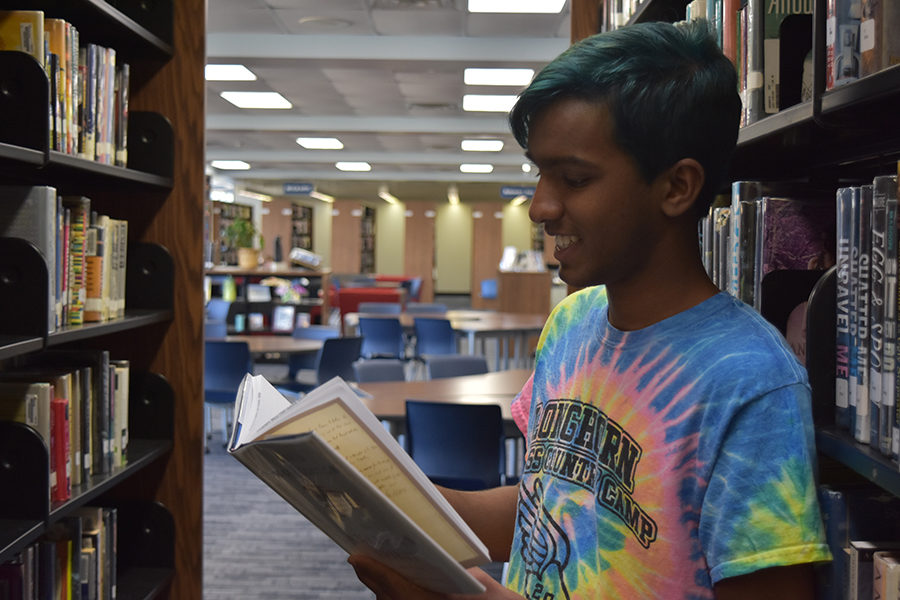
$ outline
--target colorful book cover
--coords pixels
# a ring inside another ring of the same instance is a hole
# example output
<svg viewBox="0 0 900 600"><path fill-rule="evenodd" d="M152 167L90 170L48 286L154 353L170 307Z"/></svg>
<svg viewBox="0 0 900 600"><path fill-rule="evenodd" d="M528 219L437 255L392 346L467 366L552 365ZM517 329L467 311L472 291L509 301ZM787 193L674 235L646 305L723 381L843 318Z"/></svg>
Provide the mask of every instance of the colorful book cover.
<svg viewBox="0 0 900 600"><path fill-rule="evenodd" d="M860 63L859 48L859 33L861 9L859 0L826 0L826 90L855 81L859 76Z"/></svg>
<svg viewBox="0 0 900 600"><path fill-rule="evenodd" d="M44 12L37 10L0 10L0 50L11 50L24 52L30 54L44 67Z"/></svg>
<svg viewBox="0 0 900 600"><path fill-rule="evenodd" d="M80 325L84 323L84 316L86 273L86 250L87 234L90 223L90 199L82 196L63 196L63 206L70 210L71 220L69 242L70 277L69 296L69 325Z"/></svg>
<svg viewBox="0 0 900 600"><path fill-rule="evenodd" d="M868 76L896 64L900 64L900 10L900 6L896 1L888 0L861 0L861 11L859 29L859 46L860 62L859 73L860 77Z"/></svg>

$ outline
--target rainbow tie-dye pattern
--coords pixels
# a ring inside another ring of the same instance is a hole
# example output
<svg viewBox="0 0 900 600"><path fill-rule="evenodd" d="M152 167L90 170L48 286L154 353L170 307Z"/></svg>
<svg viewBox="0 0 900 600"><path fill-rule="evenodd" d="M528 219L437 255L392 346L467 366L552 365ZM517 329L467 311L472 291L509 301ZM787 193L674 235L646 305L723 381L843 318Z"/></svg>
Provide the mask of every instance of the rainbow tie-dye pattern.
<svg viewBox="0 0 900 600"><path fill-rule="evenodd" d="M571 295L554 310L539 341L534 377L515 401L514 414L529 406L526 455L507 585L530 599L712 599L712 582L767 567L829 560L814 485L815 455L807 376L778 332L754 311L726 294L719 294L684 312L640 331L622 332L608 325L605 290L596 286Z"/></svg>

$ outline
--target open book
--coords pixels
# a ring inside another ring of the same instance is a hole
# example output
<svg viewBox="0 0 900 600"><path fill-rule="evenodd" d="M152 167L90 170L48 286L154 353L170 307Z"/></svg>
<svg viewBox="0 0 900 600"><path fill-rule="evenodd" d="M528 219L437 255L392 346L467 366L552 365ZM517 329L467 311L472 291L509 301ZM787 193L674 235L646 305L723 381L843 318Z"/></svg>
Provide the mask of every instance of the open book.
<svg viewBox="0 0 900 600"><path fill-rule="evenodd" d="M465 568L489 562L488 550L346 382L335 377L292 404L261 376L246 375L237 393L234 425L228 451L348 553L368 555L399 572L423 588L446 593L477 593L485 589Z"/></svg>

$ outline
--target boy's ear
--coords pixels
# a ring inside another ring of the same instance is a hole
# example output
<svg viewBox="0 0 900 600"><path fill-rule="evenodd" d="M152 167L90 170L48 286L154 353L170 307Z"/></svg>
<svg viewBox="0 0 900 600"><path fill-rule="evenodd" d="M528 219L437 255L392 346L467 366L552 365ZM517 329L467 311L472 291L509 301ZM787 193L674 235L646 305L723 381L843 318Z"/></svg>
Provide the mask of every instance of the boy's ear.
<svg viewBox="0 0 900 600"><path fill-rule="evenodd" d="M696 200L703 186L705 179L705 173L703 167L696 159L686 158L675 162L663 175L668 184L668 189L662 203L662 210L668 217L678 217L690 211Z"/></svg>

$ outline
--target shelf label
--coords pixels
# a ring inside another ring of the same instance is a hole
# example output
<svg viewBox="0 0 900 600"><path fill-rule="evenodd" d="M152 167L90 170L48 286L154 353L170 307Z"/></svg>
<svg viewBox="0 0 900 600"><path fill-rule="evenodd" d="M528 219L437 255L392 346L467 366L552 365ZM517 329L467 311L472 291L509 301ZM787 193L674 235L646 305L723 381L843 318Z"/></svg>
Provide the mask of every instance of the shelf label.
<svg viewBox="0 0 900 600"><path fill-rule="evenodd" d="M283 185L283 191L285 195L307 195L314 190L314 184L307 182L285 182Z"/></svg>
<svg viewBox="0 0 900 600"><path fill-rule="evenodd" d="M502 186L500 190L500 197L506 199L511 199L523 195L529 198L533 197L535 190L535 186Z"/></svg>

